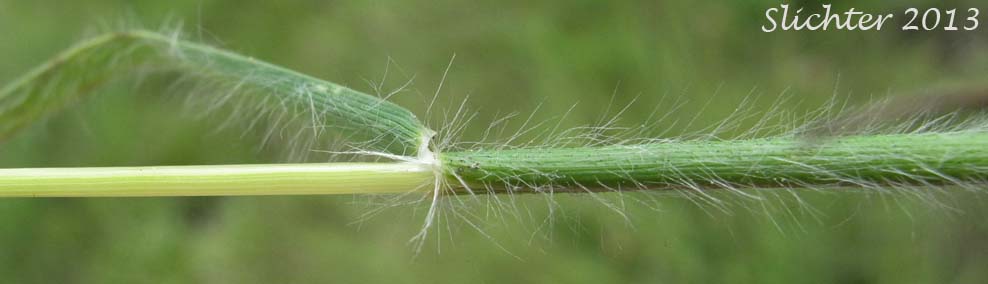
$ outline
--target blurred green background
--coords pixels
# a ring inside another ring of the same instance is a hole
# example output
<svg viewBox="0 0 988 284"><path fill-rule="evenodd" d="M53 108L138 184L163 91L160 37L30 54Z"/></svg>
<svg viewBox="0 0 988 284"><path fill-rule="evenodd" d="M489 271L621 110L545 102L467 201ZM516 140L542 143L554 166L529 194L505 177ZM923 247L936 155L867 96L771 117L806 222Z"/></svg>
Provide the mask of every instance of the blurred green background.
<svg viewBox="0 0 988 284"><path fill-rule="evenodd" d="M622 203L631 222L585 195L557 196L554 217L546 221L548 200L540 195L510 197L517 214L491 215L476 221L485 234L451 216L432 235L419 255L408 242L423 223L425 206L401 206L361 222L361 214L382 206L383 199L345 196L166 198L0 199L0 280L9 283L133 283L208 282L229 283L384 282L469 283L562 282L572 283L741 282L770 283L982 283L988 279L988 217L983 195L957 192L937 196L939 204L904 194L881 195L857 192L818 192L801 190L796 198L785 191L769 193L770 202L740 202L722 210L671 194L602 194L606 200ZM386 87L395 88L414 76L412 88L392 100L422 115L451 58L456 55L438 105L445 109L469 96L467 106L478 115L461 139L475 139L497 118L516 111L523 118L508 125L515 130L531 112L535 122L559 116L574 107L561 125L570 127L599 121L607 105L624 106L638 98L621 117L627 125L642 121L671 101L683 102L671 121L697 119L693 124L669 124L668 137L696 131L722 120L747 98L758 98L753 111L765 110L781 96L791 98L780 109L797 112L816 110L835 94L857 105L878 97L944 86L977 84L988 72L986 26L974 32L900 32L898 20L881 32L760 32L765 10L777 1L493 1L482 3L443 1L112 1L0 0L0 82L10 81L91 32L118 26L161 28L180 23L187 36L365 91L389 69ZM153 83L134 88L129 84L108 85L85 102L0 144L0 167L174 165L278 162L279 158L239 131L176 115L179 102L159 96ZM988 13L982 1L834 1L835 8L887 13L911 7L978 7ZM485 204L478 202L474 213L485 216ZM433 126L442 125L439 113L429 118ZM794 5L820 6L816 1L795 1Z"/></svg>

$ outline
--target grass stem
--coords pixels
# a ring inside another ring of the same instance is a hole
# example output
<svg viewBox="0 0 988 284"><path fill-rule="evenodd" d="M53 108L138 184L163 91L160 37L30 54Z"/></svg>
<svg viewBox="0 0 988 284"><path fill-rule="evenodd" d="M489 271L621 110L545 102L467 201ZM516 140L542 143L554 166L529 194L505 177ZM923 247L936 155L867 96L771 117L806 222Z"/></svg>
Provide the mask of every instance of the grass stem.
<svg viewBox="0 0 988 284"><path fill-rule="evenodd" d="M340 163L314 164L279 164L131 167L57 168L0 169L0 197L68 197L189 196L243 195L347 194L404 193L418 189L428 190L434 178L432 170L417 164L409 163Z"/></svg>

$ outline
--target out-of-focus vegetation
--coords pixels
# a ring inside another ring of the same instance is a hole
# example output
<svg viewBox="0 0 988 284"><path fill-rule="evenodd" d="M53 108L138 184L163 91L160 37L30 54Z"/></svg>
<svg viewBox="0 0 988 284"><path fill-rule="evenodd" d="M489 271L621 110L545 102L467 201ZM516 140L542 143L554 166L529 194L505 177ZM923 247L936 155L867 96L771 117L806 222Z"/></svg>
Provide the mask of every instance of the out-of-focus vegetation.
<svg viewBox="0 0 988 284"><path fill-rule="evenodd" d="M556 195L559 205L550 225L545 224L547 198L537 195L505 197L519 215L492 215L479 224L489 238L451 216L417 257L407 241L421 227L425 207L399 207L360 223L362 213L380 207L379 198L338 196L102 199L4 199L0 201L0 278L10 283L133 282L398 282L781 282L980 282L988 276L988 214L981 194L955 193L938 196L940 204L905 194L799 191L798 199L781 190L778 200L732 206L724 211L673 195L626 194L624 201L631 223L587 195ZM161 27L182 23L187 37L211 43L367 92L389 70L384 86L395 88L414 77L411 89L391 99L423 116L451 56L456 55L437 106L444 109L470 95L467 106L479 114L462 138L466 142L481 136L490 122L513 111L523 114L507 128L519 127L530 112L536 121L560 116L572 107L563 128L599 121L606 105L624 106L637 99L621 117L625 124L646 120L659 103L683 100L677 119L695 122L671 125L668 136L695 131L723 119L747 98L758 98L755 111L766 110L780 95L790 98L781 108L795 112L815 110L836 94L857 105L875 97L946 85L981 84L987 74L985 27L975 32L901 32L893 26L881 32L760 32L764 11L773 1L561 1L424 2L220 1L0 1L0 82L10 81L100 26ZM275 162L279 160L248 134L179 115L182 102L160 94L167 81L149 77L139 88L125 81L103 89L85 102L0 145L0 167L170 165ZM835 6L883 13L943 4L939 1L835 1ZM978 1L951 1L950 6L988 8ZM428 118L434 127L442 126L441 112Z"/></svg>

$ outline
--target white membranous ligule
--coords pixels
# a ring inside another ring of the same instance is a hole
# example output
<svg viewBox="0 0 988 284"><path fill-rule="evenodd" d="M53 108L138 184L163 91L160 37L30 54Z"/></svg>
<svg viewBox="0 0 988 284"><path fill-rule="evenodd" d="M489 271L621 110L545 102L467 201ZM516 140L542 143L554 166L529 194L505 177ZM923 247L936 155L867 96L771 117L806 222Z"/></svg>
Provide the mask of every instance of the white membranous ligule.
<svg viewBox="0 0 988 284"><path fill-rule="evenodd" d="M186 94L186 105L193 113L226 115L219 125L261 132L264 143L290 148L289 161L306 162L312 152L330 153L334 162L383 158L430 174L409 184L400 197L413 196L411 203L395 197L392 204L430 204L422 229L415 237L419 249L431 229L440 230L439 221L459 220L483 233L489 217L525 219L530 208L518 205L519 192L544 198L549 217L562 208L556 200L558 193L580 193L630 220L626 207L632 202L656 208L661 196L680 195L704 207L730 212L732 204L764 209L771 199L794 198L801 204L798 191L856 188L875 193L903 193L937 206L949 207L939 198L954 188L982 192L988 175L987 139L988 123L984 115L963 115L950 108L928 113L913 113L898 121L845 119L843 105L836 102L806 116L792 115L777 103L765 110L753 111L740 107L721 122L692 135L669 137L662 132L679 123L692 124L692 120L676 120L677 101L665 105L674 111L657 111L644 123L622 126L618 118L630 108L624 107L595 125L567 129L559 126L569 113L560 114L558 121L538 121L527 115L518 130L507 136L504 127L512 116L491 122L479 141L462 142L457 139L469 128L477 113L466 110L466 100L449 108L436 132L425 126L413 113L385 100L408 85L384 95L376 84L379 98L254 59L168 36L142 31L128 31L97 37L81 44L0 91L0 137L6 136L57 109L67 106L103 82L136 69L148 74L165 71L180 74L172 93ZM720 137L758 115L762 117L735 137ZM850 136L832 128L854 128ZM822 135L807 135L821 129L829 129ZM531 220L538 224L552 224L551 220ZM487 212L478 215L474 207Z"/></svg>

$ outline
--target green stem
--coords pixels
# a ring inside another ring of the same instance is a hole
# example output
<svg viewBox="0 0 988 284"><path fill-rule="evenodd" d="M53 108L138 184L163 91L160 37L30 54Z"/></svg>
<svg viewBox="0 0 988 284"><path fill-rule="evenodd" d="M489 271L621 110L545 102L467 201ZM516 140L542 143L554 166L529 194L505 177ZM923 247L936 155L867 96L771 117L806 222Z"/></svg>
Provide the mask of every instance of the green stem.
<svg viewBox="0 0 988 284"><path fill-rule="evenodd" d="M447 178L456 185L461 179L471 186L489 186L501 188L557 186L564 191L581 191L594 188L639 186L651 188L714 187L798 187L914 185L963 185L967 183L983 183L988 177L988 133L969 132L963 133L858 136L841 138L818 145L811 145L802 140L783 138L704 142L678 142L598 147L451 152L440 155ZM203 166L85 168L0 169L0 196L171 196L395 193L431 189L434 173L429 166L412 163L332 163L324 164L229 165Z"/></svg>
<svg viewBox="0 0 988 284"><path fill-rule="evenodd" d="M434 175L431 169L418 164L406 163L334 163L330 164L288 164L136 167L0 169L0 197L33 197L172 196L248 195L335 194L402 193L418 190L431 190Z"/></svg>
<svg viewBox="0 0 988 284"><path fill-rule="evenodd" d="M532 187L555 185L571 190L582 191L584 187L591 188L636 186L649 188L764 187L797 187L912 185L948 185L988 181L988 133L970 132L859 136L838 138L816 145L794 138L775 138L732 141L678 142L574 148L497 150L444 153L440 156L449 180L462 180L472 186L491 186L499 188Z"/></svg>

